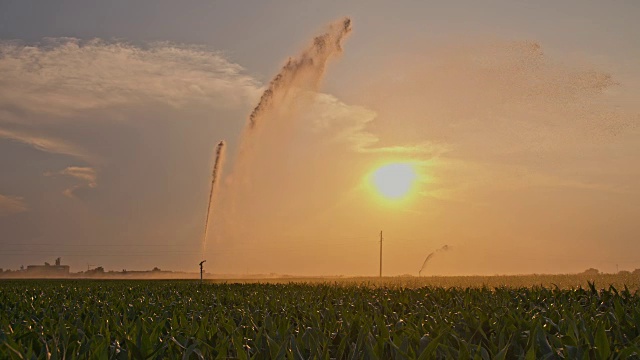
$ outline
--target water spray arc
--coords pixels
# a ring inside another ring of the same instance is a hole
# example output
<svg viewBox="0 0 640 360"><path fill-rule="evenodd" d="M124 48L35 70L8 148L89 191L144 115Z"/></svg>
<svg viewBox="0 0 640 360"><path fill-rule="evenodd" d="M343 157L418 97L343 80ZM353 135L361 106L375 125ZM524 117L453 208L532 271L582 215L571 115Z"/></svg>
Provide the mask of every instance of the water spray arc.
<svg viewBox="0 0 640 360"><path fill-rule="evenodd" d="M277 161L287 151L288 141L283 132L293 128L298 108L304 105L319 89L329 63L342 53L343 43L351 30L351 20L346 17L332 23L325 32L315 37L311 43L297 55L290 58L270 82L262 94L258 102L251 112L240 139L230 178L233 180L225 185L225 201L232 203L231 209L224 214L233 222L236 218L235 209L241 206L252 207L250 191L255 191L252 179L273 177L273 169L260 168L259 165ZM241 221L246 221L243 214Z"/></svg>
<svg viewBox="0 0 640 360"><path fill-rule="evenodd" d="M443 251L447 251L451 248L447 245L444 245L444 246L434 251L428 255L427 256L424 261L419 271L419 276L421 276L422 270L423 272L425 268L431 258L437 253Z"/></svg>
<svg viewBox="0 0 640 360"><path fill-rule="evenodd" d="M275 197L283 191L282 183L278 179L285 170L289 175L287 181L297 176L301 179L304 174L297 169L289 167L288 161L282 161L283 157L291 153L291 143L298 124L304 118L298 115L314 101L329 64L342 53L343 44L351 30L351 19L341 18L330 25L298 54L289 58L278 72L266 86L260 98L248 117L245 127L241 133L228 176L223 185L225 191L220 194L220 205L224 206L223 221L216 222L216 234L224 234L225 240L230 242L242 238L266 238L262 230L282 220L274 216L277 212L264 210L262 204L272 204L278 206ZM216 198L215 190L212 190L213 197Z"/></svg>
<svg viewBox="0 0 640 360"><path fill-rule="evenodd" d="M219 179L221 175L224 161L225 153L225 144L224 139L217 144L215 152L215 160L212 172L211 187L209 197L202 242L202 253L204 254L206 247L206 243L208 231L208 227L210 218L211 211L215 193L217 193L217 189L219 188Z"/></svg>
<svg viewBox="0 0 640 360"><path fill-rule="evenodd" d="M313 44L295 58L290 58L280 71L271 81L268 87L263 93L258 103L249 116L248 129L253 129L259 124L261 116L275 106L279 106L279 102L294 86L316 90L325 72L326 65L331 58L342 52L342 43L351 30L351 20L347 17L332 24L327 32L314 38Z"/></svg>

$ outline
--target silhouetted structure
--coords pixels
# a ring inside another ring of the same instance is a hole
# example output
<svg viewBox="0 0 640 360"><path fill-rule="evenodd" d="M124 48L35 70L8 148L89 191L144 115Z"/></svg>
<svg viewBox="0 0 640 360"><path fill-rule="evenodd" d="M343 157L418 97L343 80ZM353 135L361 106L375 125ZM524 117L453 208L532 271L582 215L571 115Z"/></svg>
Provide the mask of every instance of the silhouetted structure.
<svg viewBox="0 0 640 360"><path fill-rule="evenodd" d="M56 258L55 265L51 265L47 262L43 265L27 265L26 271L29 275L44 276L69 276L70 272L70 267L67 265L61 265L61 258Z"/></svg>
<svg viewBox="0 0 640 360"><path fill-rule="evenodd" d="M203 269L203 264L207 261L205 260L204 260L199 263L200 269L200 279L202 284L203 278L203 274L204 270Z"/></svg>
<svg viewBox="0 0 640 360"><path fill-rule="evenodd" d="M88 275L100 275L105 273L105 271L103 267L101 266L99 266L97 267L86 271L87 276Z"/></svg>

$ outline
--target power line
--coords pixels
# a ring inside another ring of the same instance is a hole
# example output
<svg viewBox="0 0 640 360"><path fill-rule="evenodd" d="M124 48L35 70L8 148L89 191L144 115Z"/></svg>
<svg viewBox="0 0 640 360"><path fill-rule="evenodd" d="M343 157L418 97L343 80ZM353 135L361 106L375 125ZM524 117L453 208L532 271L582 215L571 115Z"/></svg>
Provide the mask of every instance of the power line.
<svg viewBox="0 0 640 360"><path fill-rule="evenodd" d="M180 244L142 244L120 243L116 244L112 243L106 244L89 244L67 243L0 243L1 246L44 246L67 247L140 247L183 247L186 245L190 245L192 243ZM312 242L325 244L336 245L347 244L368 243L372 241L370 238L363 236L348 236L346 237L333 237L330 239L339 240L343 240L338 242L329 242L317 239ZM257 241L234 241L231 243L238 245L255 245L261 242L266 243L267 240L258 239ZM311 242L309 237L290 236L288 237L280 237L280 239L287 239L300 241ZM275 245L289 246L288 242L283 242ZM269 243L273 244L273 240L268 240ZM342 242L346 240L347 242Z"/></svg>

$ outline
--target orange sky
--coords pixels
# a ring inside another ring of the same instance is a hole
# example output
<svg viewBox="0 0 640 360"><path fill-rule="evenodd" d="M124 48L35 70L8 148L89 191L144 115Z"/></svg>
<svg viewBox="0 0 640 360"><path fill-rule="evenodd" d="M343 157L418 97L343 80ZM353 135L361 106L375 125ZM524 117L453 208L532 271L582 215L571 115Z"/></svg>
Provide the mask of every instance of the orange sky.
<svg viewBox="0 0 640 360"><path fill-rule="evenodd" d="M384 274L417 274L426 256L446 244L452 249L434 255L423 274L496 274L578 272L592 266L604 271L640 268L637 215L640 211L640 123L637 24L621 20L638 7L621 3L603 10L596 2L525 9L506 2L463 12L449 5L407 4L407 10L376 2L366 7L281 2L264 11L231 4L213 8L190 5L181 10L163 1L154 12L144 5L128 18L117 3L105 21L91 22L98 14L80 4L59 6L50 12L83 18L74 27L53 23L46 12L37 15L43 21L25 25L9 18L0 32L0 132L0 268L12 268L61 258L78 271L89 263L116 270L153 268L198 271L215 144L225 139L228 151L214 205L206 249L207 271L219 273L273 273L305 275L377 275L380 230L384 231ZM387 164L409 164L416 176L407 195L390 201L370 182L373 171ZM275 92L280 96L267 108L256 131L248 135L247 118L287 59L314 59ZM352 18L352 32L337 51L327 58L310 52L314 38L346 14ZM19 20L26 10L14 4L4 12ZM221 19L237 15L238 24Z"/></svg>

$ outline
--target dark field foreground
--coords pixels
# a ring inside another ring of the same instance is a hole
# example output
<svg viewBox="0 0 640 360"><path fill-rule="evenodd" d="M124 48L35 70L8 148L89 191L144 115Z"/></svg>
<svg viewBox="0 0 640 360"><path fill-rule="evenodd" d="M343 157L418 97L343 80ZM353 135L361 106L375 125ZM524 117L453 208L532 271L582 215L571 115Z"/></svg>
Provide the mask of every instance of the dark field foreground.
<svg viewBox="0 0 640 360"><path fill-rule="evenodd" d="M600 273L596 274L539 274L517 275L469 276L429 276L419 277L411 276L379 277L318 277L254 278L232 278L212 280L205 280L211 283L267 283L272 284L303 283L341 285L364 285L372 287L405 288L435 287L450 288L478 288L487 287L491 288L502 287L518 288L523 287L541 287L565 289L572 289L580 287L588 288L590 283L594 283L600 287L606 287L612 286L622 289L626 286L632 291L640 290L640 273L621 272L617 274Z"/></svg>
<svg viewBox="0 0 640 360"><path fill-rule="evenodd" d="M34 358L159 359L163 358L314 359L413 359L451 358L460 359L528 359L543 358L638 359L640 352L640 293L622 287L601 289L591 286L571 290L539 287L461 288L428 287L410 288L395 286L340 284L200 284L189 281L13 280L0 282L0 358L29 359Z"/></svg>

